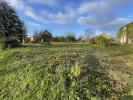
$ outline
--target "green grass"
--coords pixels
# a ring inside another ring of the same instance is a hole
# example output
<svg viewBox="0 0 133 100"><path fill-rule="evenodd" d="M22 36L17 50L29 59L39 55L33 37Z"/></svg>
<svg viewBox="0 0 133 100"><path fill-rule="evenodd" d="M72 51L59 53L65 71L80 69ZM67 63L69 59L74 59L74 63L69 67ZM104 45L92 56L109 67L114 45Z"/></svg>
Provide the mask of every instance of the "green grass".
<svg viewBox="0 0 133 100"><path fill-rule="evenodd" d="M44 100L71 100L76 99L85 100L96 99L103 98L101 99L110 98L122 98L123 96L129 98L128 100L132 100L133 95L132 90L133 92L133 62L132 64L133 58L133 47L128 47L130 46L124 47L115 47L117 46L106 48L102 48L90 45L91 44L76 44L72 43L68 44L64 43L63 44L59 43L54 43L52 46L46 47L43 45L27 45L27 44L23 47L14 49L0 50L0 100Z"/></svg>

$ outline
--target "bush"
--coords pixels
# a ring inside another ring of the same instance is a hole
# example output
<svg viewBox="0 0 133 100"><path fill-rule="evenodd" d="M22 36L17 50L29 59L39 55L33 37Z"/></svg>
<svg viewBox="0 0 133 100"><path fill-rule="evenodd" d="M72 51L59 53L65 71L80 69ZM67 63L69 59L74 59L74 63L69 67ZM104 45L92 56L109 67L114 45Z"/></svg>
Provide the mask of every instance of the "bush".
<svg viewBox="0 0 133 100"><path fill-rule="evenodd" d="M2 49L11 48L20 47L21 45L19 41L15 39L10 39L12 40L4 40L0 42L0 48Z"/></svg>
<svg viewBox="0 0 133 100"><path fill-rule="evenodd" d="M77 41L75 36L73 35L69 35L66 37L66 41L69 42L76 42Z"/></svg>
<svg viewBox="0 0 133 100"><path fill-rule="evenodd" d="M90 39L90 43L95 44L96 44L95 41L95 37L94 37Z"/></svg>
<svg viewBox="0 0 133 100"><path fill-rule="evenodd" d="M103 47L107 47L109 44L109 40L106 38L102 36L97 36L95 39L95 43L100 46Z"/></svg>
<svg viewBox="0 0 133 100"><path fill-rule="evenodd" d="M0 42L0 49L5 49L5 42L1 41Z"/></svg>

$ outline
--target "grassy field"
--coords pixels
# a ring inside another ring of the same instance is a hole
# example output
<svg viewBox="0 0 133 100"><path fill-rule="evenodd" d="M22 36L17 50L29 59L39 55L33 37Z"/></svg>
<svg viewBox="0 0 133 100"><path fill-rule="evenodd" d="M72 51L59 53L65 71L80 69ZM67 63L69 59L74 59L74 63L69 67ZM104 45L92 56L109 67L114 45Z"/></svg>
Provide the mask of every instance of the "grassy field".
<svg viewBox="0 0 133 100"><path fill-rule="evenodd" d="M133 47L126 46L120 47L115 47L102 48L94 46L87 44L67 44L53 44L53 46L47 47L43 45L26 45L23 47L14 49L0 50L0 100L101 100L99 99L105 100L108 98L112 100L118 100L116 99L125 100L133 100Z"/></svg>

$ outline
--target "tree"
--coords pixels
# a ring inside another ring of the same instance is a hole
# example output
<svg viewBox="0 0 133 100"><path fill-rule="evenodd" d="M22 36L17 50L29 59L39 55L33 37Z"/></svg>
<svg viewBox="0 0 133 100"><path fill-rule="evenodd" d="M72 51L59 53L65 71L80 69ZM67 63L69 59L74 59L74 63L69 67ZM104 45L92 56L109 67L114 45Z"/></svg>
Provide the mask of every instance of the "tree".
<svg viewBox="0 0 133 100"><path fill-rule="evenodd" d="M24 24L19 18L16 13L14 9L7 4L6 2L2 1L0 1L0 33L1 37L3 37L7 39L8 39L13 36L22 41L23 36L26 34L26 30Z"/></svg>
<svg viewBox="0 0 133 100"><path fill-rule="evenodd" d="M52 41L55 42L65 42L66 40L64 36L56 36L54 37L53 37Z"/></svg>
<svg viewBox="0 0 133 100"><path fill-rule="evenodd" d="M68 42L76 42L77 40L74 33L67 33L66 40Z"/></svg>
<svg viewBox="0 0 133 100"><path fill-rule="evenodd" d="M52 34L47 30L43 30L45 31L41 31L39 35L40 40L43 42L51 42L52 40Z"/></svg>
<svg viewBox="0 0 133 100"><path fill-rule="evenodd" d="M76 42L77 41L75 36L72 36L70 35L66 37L66 41L69 42Z"/></svg>
<svg viewBox="0 0 133 100"><path fill-rule="evenodd" d="M53 37L52 41L55 42L59 42L59 40L58 36L54 36L56 37Z"/></svg>
<svg viewBox="0 0 133 100"><path fill-rule="evenodd" d="M66 42L66 38L64 36L60 36L58 37L59 41L60 42Z"/></svg>

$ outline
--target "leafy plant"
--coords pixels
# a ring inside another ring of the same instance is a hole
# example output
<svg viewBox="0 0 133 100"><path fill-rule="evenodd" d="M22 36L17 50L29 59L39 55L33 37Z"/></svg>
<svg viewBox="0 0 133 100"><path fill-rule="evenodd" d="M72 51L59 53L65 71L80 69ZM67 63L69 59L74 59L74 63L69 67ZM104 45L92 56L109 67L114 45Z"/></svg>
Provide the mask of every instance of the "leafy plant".
<svg viewBox="0 0 133 100"><path fill-rule="evenodd" d="M103 47L107 47L109 44L109 40L102 36L97 36L95 39L95 43L100 46Z"/></svg>
<svg viewBox="0 0 133 100"><path fill-rule="evenodd" d="M21 44L18 40L14 39L10 39L10 40L1 41L0 44L2 46L0 46L2 49L11 48L20 47L21 45Z"/></svg>

